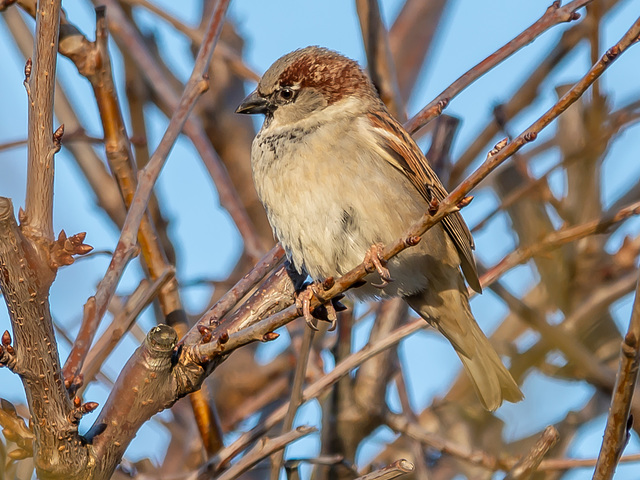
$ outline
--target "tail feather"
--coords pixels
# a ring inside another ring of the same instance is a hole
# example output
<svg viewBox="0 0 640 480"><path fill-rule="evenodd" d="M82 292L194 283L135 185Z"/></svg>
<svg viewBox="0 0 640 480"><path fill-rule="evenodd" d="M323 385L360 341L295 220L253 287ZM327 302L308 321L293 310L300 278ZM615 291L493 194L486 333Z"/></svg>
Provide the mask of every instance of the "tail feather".
<svg viewBox="0 0 640 480"><path fill-rule="evenodd" d="M433 289L428 289L420 293L405 298L409 305L427 321L441 332L451 343L459 356L481 402L487 410L494 411L506 400L510 402L517 402L524 398L516 382L502 363L499 357L471 314L465 290L451 289L438 292Z"/></svg>
<svg viewBox="0 0 640 480"><path fill-rule="evenodd" d="M523 399L523 395L515 381L503 364L488 340L475 321L474 319L470 328L475 344L475 350L469 357L466 351L456 350L484 407L490 411L496 410L504 400L515 403Z"/></svg>

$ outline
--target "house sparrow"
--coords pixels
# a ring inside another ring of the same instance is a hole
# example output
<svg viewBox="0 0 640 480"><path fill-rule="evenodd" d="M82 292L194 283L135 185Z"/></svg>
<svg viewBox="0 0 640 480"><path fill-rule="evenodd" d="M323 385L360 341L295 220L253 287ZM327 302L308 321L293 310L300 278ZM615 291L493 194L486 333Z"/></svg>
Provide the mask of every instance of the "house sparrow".
<svg viewBox="0 0 640 480"><path fill-rule="evenodd" d="M377 296L401 296L416 312L449 340L458 354L484 407L493 411L505 400L516 402L522 399L522 393L472 316L462 272L473 289L481 291L472 250L474 241L460 214L455 212L426 232L417 246L405 250L384 264L378 256L382 245L391 243L426 212L432 199L441 200L448 194L417 145L399 123L390 115L371 82L356 62L326 48L306 47L283 56L267 70L256 88L237 109L238 113L265 114L264 124L253 141L251 159L254 182L275 234L298 272L307 272L315 281L341 276L365 260L376 269L366 277L368 283L352 292L358 297Z"/></svg>

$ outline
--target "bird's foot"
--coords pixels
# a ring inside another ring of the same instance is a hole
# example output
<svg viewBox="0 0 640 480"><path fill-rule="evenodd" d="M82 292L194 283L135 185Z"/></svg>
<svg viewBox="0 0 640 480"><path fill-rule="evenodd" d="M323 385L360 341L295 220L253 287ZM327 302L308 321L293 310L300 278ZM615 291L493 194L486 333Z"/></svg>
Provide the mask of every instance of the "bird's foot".
<svg viewBox="0 0 640 480"><path fill-rule="evenodd" d="M393 282L389 271L386 267L386 261L382 255L384 249L384 245L378 243L371 246L365 255L364 261L365 269L369 272L377 271L382 281L380 284L376 284L372 283L372 286L383 289L385 287L391 282Z"/></svg>
<svg viewBox="0 0 640 480"><path fill-rule="evenodd" d="M314 282L298 293L296 300L296 305L300 313L304 318L308 326L314 330L318 331L316 320L329 321L331 324L329 331L335 330L337 318L336 308L333 301L329 301L323 305L318 307L314 310L315 316L311 313L311 300L315 297L320 300L321 298L320 291L324 290L324 282ZM318 312L322 308L325 312ZM321 314L326 312L326 315Z"/></svg>

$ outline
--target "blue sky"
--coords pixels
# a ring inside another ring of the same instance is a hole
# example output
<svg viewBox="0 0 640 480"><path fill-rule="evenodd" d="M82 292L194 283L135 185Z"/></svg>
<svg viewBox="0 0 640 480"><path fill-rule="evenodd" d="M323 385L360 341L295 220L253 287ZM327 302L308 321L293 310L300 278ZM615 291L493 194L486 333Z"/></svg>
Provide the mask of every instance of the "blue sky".
<svg viewBox="0 0 640 480"><path fill-rule="evenodd" d="M222 279L240 254L237 231L226 213L218 207L217 195L191 144L181 138L172 152L158 184L180 260L178 275L182 282L199 277ZM329 47L366 63L354 3L343 0L325 0L321 2L233 0L228 14L246 40L246 62L260 74L279 56L296 48L314 44ZM425 67L407 109L414 114L455 79L535 21L544 12L551 0L456 0L449 5L429 65ZM518 84L539 64L566 26L554 28L475 83L452 102L446 112L463 119L454 149L454 156L465 150L495 105L509 98ZM94 205L93 198L70 156L64 150L56 157L55 226L68 232L87 231L87 242L97 249L113 249L119 233L103 223L105 217ZM568 409L581 408L590 396L591 387L576 388L571 384L532 374L525 383L526 400L520 405L503 407L498 413L507 423L505 436L519 438L562 418ZM419 333L404 343L400 353L408 360L413 406L420 409L445 392L460 363L444 340L430 333ZM0 105L4 114L0 115L0 143L25 138L27 121L26 97L22 85L23 60L12 43L4 23L0 19L0 57L5 67L0 79ZM82 306L107 268L108 256L96 256L61 270L52 289L51 303L54 316L73 334L81 318ZM640 130L636 125L611 149L603 168L604 176L603 195L608 204L640 176ZM520 131L555 102L554 86L579 79L589 68L588 50L584 46L543 84L539 101L511 124L512 131ZM640 46L629 50L602 78L613 107L639 95L638 71ZM184 80L191 70L190 46L171 27L146 12L136 13L143 25L157 36L169 53L168 62ZM16 210L25 200L26 148L0 151L0 195L13 198ZM102 136L89 84L79 78L72 64L64 58L59 63L59 72L91 135ZM498 219L476 238L478 255L489 263L497 261L515 245L504 219ZM614 43L640 14L640 2L626 0L611 13L602 35L603 49ZM502 304L488 293L473 301L474 312L485 331L491 331L507 312ZM132 459L163 447L162 428L149 422L141 431L129 450ZM592 457L597 454L604 419L595 419L571 451L577 456ZM80 0L62 1L71 20L92 38L93 8ZM0 371L0 395L17 403L25 397L20 381L4 369ZM190 25L199 22L196 2L181 3L164 0L157 2ZM111 358L107 373L115 378L137 341L130 335ZM496 202L492 196L481 192L464 214L471 225ZM528 267L520 267L506 276L516 294L527 290L534 279ZM149 106L150 146L157 145L168 120ZM205 288L189 288L184 292L190 309L197 311L209 295ZM390 25L401 6L401 0L381 0L383 18ZM125 294L134 288L141 274L133 264L118 289ZM627 298L618 303L613 312L622 327L628 320L631 300ZM382 431L361 453L363 459L369 458L390 434ZM88 389L86 399L103 403L108 390L98 386ZM318 447L316 436L291 452L308 454ZM299 414L299 421L318 421L313 404ZM549 155L532 165L533 171L541 171L555 159ZM10 327L5 307L0 306L0 331ZM618 478L634 478L631 467L620 467ZM120 56L114 52L115 76L122 74ZM147 313L140 323L146 331L154 321ZM589 478L588 470L574 472L569 478ZM424 378L423 365L437 366ZM637 234L640 229L636 222L626 231ZM560 175L553 180L561 187L564 178ZM639 450L635 438L628 450ZM63 359L68 348L61 344ZM156 441L158 448L149 448Z"/></svg>

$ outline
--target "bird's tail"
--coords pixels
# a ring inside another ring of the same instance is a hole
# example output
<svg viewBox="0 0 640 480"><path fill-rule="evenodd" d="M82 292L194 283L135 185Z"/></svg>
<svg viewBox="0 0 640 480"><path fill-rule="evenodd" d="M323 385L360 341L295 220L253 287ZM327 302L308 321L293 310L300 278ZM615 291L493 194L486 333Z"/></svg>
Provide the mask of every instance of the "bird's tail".
<svg viewBox="0 0 640 480"><path fill-rule="evenodd" d="M460 358L484 407L493 412L506 400L515 403L522 399L523 395L514 379L502 363L498 355L476 322L470 310L466 289L448 289L437 292L428 288L425 291L405 298L409 305L427 321L436 328L450 341Z"/></svg>

